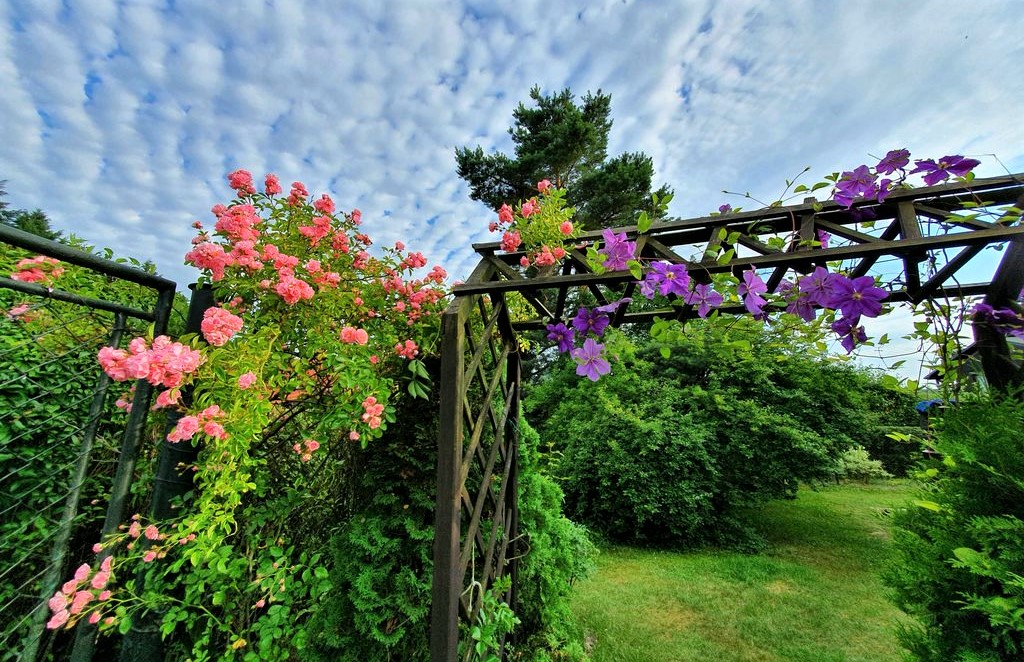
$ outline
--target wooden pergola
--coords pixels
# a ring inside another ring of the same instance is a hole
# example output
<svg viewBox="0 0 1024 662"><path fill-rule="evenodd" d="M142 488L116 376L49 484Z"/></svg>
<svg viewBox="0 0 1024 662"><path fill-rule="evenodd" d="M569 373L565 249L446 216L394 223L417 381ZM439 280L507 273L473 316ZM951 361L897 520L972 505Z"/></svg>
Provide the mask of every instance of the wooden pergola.
<svg viewBox="0 0 1024 662"><path fill-rule="evenodd" d="M579 245L600 240L600 232L591 232L566 249L568 254L557 274L534 275L518 266L522 253L499 253L498 242L473 245L482 258L468 280L454 289L455 299L443 316L440 420L430 658L436 662L457 661L461 623L473 623L479 610L479 595L508 573L512 584L504 599L515 608L518 557L526 550L518 533L518 428L521 382L518 331L543 329L547 322L566 321L569 292L575 288L586 288L601 306L632 297L638 285L629 271L593 273ZM928 300L979 297L996 308L1013 304L1024 285L1024 228L1019 221L1024 204L1024 174L893 192L884 202L859 200L850 209L809 199L802 204L655 224L642 235L635 226L615 229L636 243L640 260L685 264L696 282L710 282L712 275L729 272L737 276L751 267L763 273L770 293L784 280L841 260L852 278L883 269L892 274L888 301L918 303ZM1004 336L984 323L975 323L975 335L989 384L1002 388L1021 381L1021 371L1012 359ZM1009 243L992 280L962 284L956 276L986 247ZM629 302L618 305L612 316L612 324L696 317L692 305L630 311ZM512 319L506 297L517 292L537 315L527 319ZM825 248L816 243L819 231L830 233L835 244ZM722 306L721 313L746 313L742 305ZM720 263L716 256L732 250L733 259Z"/></svg>

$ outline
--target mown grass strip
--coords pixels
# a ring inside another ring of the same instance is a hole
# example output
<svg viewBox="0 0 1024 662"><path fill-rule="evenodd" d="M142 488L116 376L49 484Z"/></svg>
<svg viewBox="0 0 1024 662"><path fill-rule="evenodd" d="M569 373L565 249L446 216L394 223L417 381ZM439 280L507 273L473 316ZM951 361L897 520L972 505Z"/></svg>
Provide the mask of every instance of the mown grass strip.
<svg viewBox="0 0 1024 662"><path fill-rule="evenodd" d="M907 617L889 603L878 574L890 551L884 511L908 501L913 486L903 480L868 485L848 484L815 491L802 489L796 501L772 503L753 514L757 527L769 542L768 550L756 555L714 551L680 553L619 547L603 550L597 575L579 586L574 599L574 610L591 646L594 662L678 662L690 660L810 662L900 660L903 656L895 637L896 622Z"/></svg>

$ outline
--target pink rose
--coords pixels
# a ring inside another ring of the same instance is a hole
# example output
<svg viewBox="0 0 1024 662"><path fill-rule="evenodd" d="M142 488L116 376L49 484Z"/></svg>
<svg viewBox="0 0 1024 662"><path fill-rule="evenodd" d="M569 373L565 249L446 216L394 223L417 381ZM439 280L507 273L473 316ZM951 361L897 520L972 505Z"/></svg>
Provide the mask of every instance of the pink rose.
<svg viewBox="0 0 1024 662"><path fill-rule="evenodd" d="M239 389L244 390L249 389L257 380L256 374L250 371L242 375L238 379L238 385Z"/></svg>

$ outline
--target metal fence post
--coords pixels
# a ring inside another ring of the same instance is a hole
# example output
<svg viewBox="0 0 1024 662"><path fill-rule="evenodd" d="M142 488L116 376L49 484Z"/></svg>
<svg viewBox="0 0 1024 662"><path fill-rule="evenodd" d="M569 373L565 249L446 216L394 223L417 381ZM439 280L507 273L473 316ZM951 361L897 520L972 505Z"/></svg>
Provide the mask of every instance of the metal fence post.
<svg viewBox="0 0 1024 662"><path fill-rule="evenodd" d="M199 450L198 442L186 443L170 443L165 436L161 441L151 500L150 517L155 521L166 520L173 516L172 507L174 500L186 494L193 486L192 472L188 468L196 462ZM119 659L124 662L160 662L164 659L163 640L160 631L162 616L159 612L147 610L134 619L131 628L124 638ZM192 292L185 333L200 333L204 313L215 304L212 288L208 285L200 287L189 285ZM145 570L140 567L136 576L136 592L142 593L145 581ZM172 412L167 415L166 429L170 430L182 416L179 412ZM187 407L191 402L191 389L182 389L182 402Z"/></svg>

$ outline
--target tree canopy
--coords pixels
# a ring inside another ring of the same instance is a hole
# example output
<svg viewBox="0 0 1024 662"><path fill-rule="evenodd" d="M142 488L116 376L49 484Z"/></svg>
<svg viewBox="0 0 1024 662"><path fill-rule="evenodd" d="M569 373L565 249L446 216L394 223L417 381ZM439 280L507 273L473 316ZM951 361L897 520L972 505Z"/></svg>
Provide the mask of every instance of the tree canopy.
<svg viewBox="0 0 1024 662"><path fill-rule="evenodd" d="M9 208L9 203L2 199L7 196L6 185L6 180L0 180L0 223L25 231L50 240L58 240L61 236L61 232L53 230L48 217L42 210L38 209L30 211L22 209L15 209Z"/></svg>
<svg viewBox="0 0 1024 662"><path fill-rule="evenodd" d="M530 90L531 106L520 103L513 113L514 123L508 130L515 145L514 157L501 153L485 154L482 147L456 149L457 172L470 186L472 199L482 201L496 211L505 203L513 204L536 195L537 182L548 178L556 187L568 189L568 202L577 209L575 221L587 230L631 224L639 211L654 212L651 202L651 192L663 197L672 191L666 184L652 192L654 172L652 158L641 152L628 152L609 158L607 148L611 125L611 96L598 91L594 94L588 92L578 104L569 88L547 96L536 86Z"/></svg>

